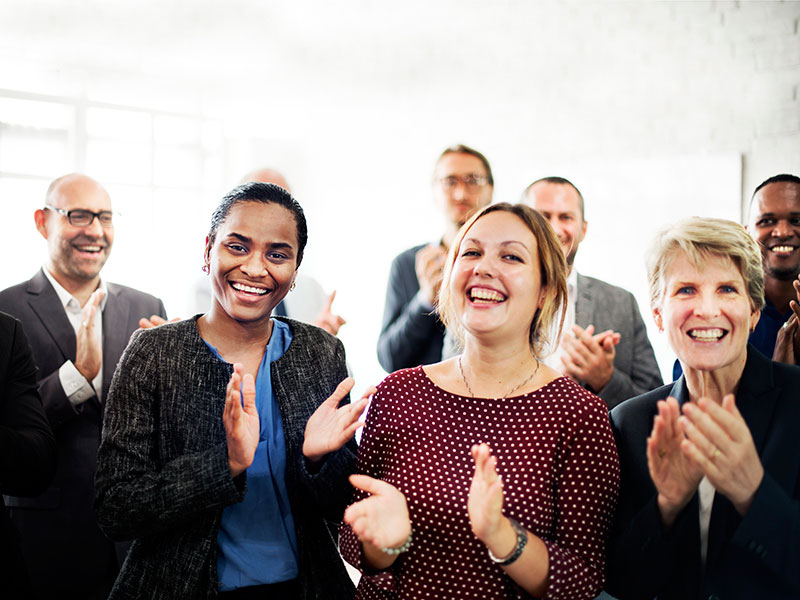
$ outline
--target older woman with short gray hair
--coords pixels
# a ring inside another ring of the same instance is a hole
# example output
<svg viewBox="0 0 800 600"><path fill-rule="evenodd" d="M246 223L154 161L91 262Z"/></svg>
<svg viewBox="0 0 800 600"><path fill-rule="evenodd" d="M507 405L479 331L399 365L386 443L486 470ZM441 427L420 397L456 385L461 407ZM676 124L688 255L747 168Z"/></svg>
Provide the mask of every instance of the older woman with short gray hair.
<svg viewBox="0 0 800 600"><path fill-rule="evenodd" d="M665 230L655 239L647 258L652 313L659 329L666 333L685 373L675 382L622 403L610 413L621 462L621 494L610 546L608 591L620 598L690 599L695 598L797 598L800 594L800 465L800 368L773 362L746 343L758 320L763 302L763 276L759 247L739 224L718 219L689 218Z"/></svg>

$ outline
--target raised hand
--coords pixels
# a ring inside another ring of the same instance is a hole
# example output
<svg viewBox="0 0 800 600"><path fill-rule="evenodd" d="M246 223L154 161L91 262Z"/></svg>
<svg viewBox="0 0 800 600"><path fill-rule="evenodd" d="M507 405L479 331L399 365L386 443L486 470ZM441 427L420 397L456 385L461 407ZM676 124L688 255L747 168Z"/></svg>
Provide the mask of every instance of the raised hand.
<svg viewBox="0 0 800 600"><path fill-rule="evenodd" d="M90 382L96 377L102 364L102 351L99 337L95 329L95 316L103 296L102 290L96 289L82 309L81 318L81 324L76 334L76 359L74 363L77 370Z"/></svg>
<svg viewBox="0 0 800 600"><path fill-rule="evenodd" d="M411 524L405 496L395 487L387 482L364 475L355 474L350 476L349 481L355 488L367 492L370 496L349 506L344 513L344 521L349 524L362 543L370 544L376 548L397 548L405 543L411 532Z"/></svg>
<svg viewBox="0 0 800 600"><path fill-rule="evenodd" d="M236 477L244 471L252 464L260 437L260 421L255 402L255 382L252 374L243 374L243 365L237 362L234 366L234 371L227 385L225 406L223 414L223 422L225 427L228 450L228 463L232 476Z"/></svg>
<svg viewBox="0 0 800 600"><path fill-rule="evenodd" d="M594 325L589 325L585 330L576 324L572 326L572 335L565 335L562 339L562 346L563 352L562 361L564 373L580 382L589 384L594 391L599 393L612 377L614 369L615 347L619 342L621 334L608 330L594 335Z"/></svg>
<svg viewBox="0 0 800 600"><path fill-rule="evenodd" d="M746 513L763 478L764 471L748 427L736 406L734 396L730 393L724 397L721 406L709 399L700 399L696 405L685 405L680 424L687 437L682 443L683 452L706 476L717 491L725 495L742 516Z"/></svg>
<svg viewBox="0 0 800 600"><path fill-rule="evenodd" d="M694 494L703 475L703 471L687 457L680 447L684 439L683 431L678 422L680 415L680 408L675 398L671 397L657 403L658 414L655 418L651 434L648 438L646 452L650 475L658 493L658 505L663 523L668 526L672 524L679 513L688 503Z"/></svg>
<svg viewBox="0 0 800 600"><path fill-rule="evenodd" d="M508 520L502 513L504 497L502 480L496 469L497 461L487 444L472 445L471 452L475 465L475 469L469 491L467 507L471 528L475 536L487 546L497 556L505 556L513 550L516 536Z"/></svg>
<svg viewBox="0 0 800 600"><path fill-rule="evenodd" d="M334 290L327 299L324 307L317 316L312 324L325 330L333 335L337 335L338 331L342 325L346 324L346 321L340 316L332 312L332 305L336 295L336 291Z"/></svg>
<svg viewBox="0 0 800 600"><path fill-rule="evenodd" d="M446 254L444 250L438 245L427 245L418 251L415 258L415 269L421 292L427 300L429 304L434 305L442 282L443 270Z"/></svg>
<svg viewBox="0 0 800 600"><path fill-rule="evenodd" d="M315 462L321 459L327 454L337 450L353 437L357 429L364 425L358 420L368 403L370 396L377 391L374 386L367 389L358 402L346 404L338 408L339 403L347 396L354 384L353 378L348 377L339 384L331 396L322 403L311 416L306 425L304 436L303 453L310 461Z"/></svg>

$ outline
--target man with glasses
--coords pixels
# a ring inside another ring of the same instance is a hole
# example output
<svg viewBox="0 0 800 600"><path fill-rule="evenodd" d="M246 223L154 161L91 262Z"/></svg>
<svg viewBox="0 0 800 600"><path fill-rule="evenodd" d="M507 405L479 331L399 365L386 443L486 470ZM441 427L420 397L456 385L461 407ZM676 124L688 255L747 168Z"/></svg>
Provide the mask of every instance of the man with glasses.
<svg viewBox="0 0 800 600"><path fill-rule="evenodd" d="M95 466L102 424L103 400L107 395L114 369L140 318L153 315L166 316L162 302L153 296L102 280L100 274L110 252L114 237L114 220L110 197L101 185L85 175L71 174L55 179L48 188L44 206L34 212L36 227L48 243L48 259L44 267L30 280L0 292L0 310L13 315L23 323L38 368L37 379L45 410L56 437L58 449L58 468L51 488L35 498L6 497L6 505L21 538L23 554L37 598L106 598L128 546L117 547L100 532L93 514Z"/></svg>
<svg viewBox="0 0 800 600"><path fill-rule="evenodd" d="M433 182L433 193L436 203L444 213L446 220L446 229L441 239L434 243L415 246L397 256L391 266L381 333L378 342L378 356L380 364L388 372L442 360L445 332L442 322L433 314L435 301L441 282L446 253L459 228L478 210L492 202L493 180L490 164L482 153L463 145L457 145L446 149L440 156L435 167Z"/></svg>

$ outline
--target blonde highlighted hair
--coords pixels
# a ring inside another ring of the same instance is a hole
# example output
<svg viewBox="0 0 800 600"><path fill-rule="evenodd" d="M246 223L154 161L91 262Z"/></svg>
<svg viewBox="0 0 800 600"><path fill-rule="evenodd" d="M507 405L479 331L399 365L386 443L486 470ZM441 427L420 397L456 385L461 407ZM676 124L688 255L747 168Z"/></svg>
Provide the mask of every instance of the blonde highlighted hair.
<svg viewBox="0 0 800 600"><path fill-rule="evenodd" d="M663 299L666 283L671 265L677 256L685 256L695 268L701 271L705 263L710 256L729 258L737 267L744 281L752 311L760 311L764 304L764 279L761 253L758 244L739 223L721 219L693 217L678 222L666 228L657 234L646 255L646 262L651 308L659 307Z"/></svg>
<svg viewBox="0 0 800 600"><path fill-rule="evenodd" d="M538 212L523 204L496 203L485 207L470 218L459 230L449 250L443 276L443 281L437 302L437 311L442 321L448 329L454 332L463 345L465 332L455 317L452 292L450 286L452 271L461 245L467 233L474 223L486 215L495 212L507 212L519 218L530 230L536 241L542 288L545 294L542 307L536 311L529 330L529 343L532 355L538 358L547 353L549 341L559 340L563 325L567 303L566 264L562 249L557 237L550 225Z"/></svg>

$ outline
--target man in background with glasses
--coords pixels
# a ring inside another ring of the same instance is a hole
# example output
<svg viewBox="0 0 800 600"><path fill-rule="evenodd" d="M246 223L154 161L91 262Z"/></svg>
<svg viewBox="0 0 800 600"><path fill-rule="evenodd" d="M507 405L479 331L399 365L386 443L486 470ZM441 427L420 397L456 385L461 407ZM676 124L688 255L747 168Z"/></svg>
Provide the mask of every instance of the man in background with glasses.
<svg viewBox="0 0 800 600"><path fill-rule="evenodd" d="M492 202L493 180L490 164L483 154L465 145L457 145L446 149L439 157L434 171L433 188L434 199L446 217L446 229L442 237L434 243L415 246L403 252L394 259L390 272L381 333L378 342L378 357L381 365L387 372L442 361L445 335L445 328L433 311L441 281L446 252L460 227L478 210Z"/></svg>
<svg viewBox="0 0 800 600"><path fill-rule="evenodd" d="M97 182L85 175L71 174L55 179L48 188L44 207L34 212L36 227L48 244L48 262L32 279L0 292L0 309L21 320L38 366L37 381L44 406L58 444L58 469L51 488L34 498L5 497L12 520L19 533L26 565L37 598L106 598L128 546L117 547L100 532L93 513L95 467L102 425L103 404L117 363L140 318L156 314L166 318L163 302L153 296L102 280L99 275L110 253L114 237L114 217L108 192Z"/></svg>

